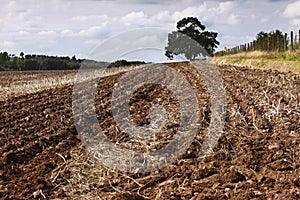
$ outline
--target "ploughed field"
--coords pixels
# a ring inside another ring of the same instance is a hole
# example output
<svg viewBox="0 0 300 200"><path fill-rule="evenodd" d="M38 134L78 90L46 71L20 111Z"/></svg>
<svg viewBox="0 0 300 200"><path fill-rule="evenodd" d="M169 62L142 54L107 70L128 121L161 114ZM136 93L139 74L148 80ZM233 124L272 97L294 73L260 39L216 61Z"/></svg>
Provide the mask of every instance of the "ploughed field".
<svg viewBox="0 0 300 200"><path fill-rule="evenodd" d="M72 111L72 95L73 83L67 79L61 84L33 92L6 92L7 96L0 100L0 199L150 199L283 199L300 199L300 77L291 73L286 74L274 71L264 71L232 66L218 66L225 86L227 102L224 132L210 155L199 157L199 152L210 122L210 96L204 82L193 67L188 63L169 63L168 65L184 75L192 86L199 103L201 124L197 134L188 150L176 161L157 171L137 174L125 173L111 169L97 162L82 144L75 127ZM153 103L161 104L169 114L168 120L155 139L143 141L132 140L127 134L118 130L112 114L110 101L114 86L125 72L102 78L97 87L98 94L94 100L99 124L108 138L118 146L142 152L154 151L162 147L171 140L178 129L179 110L177 101L172 92L158 85L146 85L138 89L132 96L129 109L134 122L139 125L146 125L150 123L149 110ZM8 75L3 72L0 77L1 89L5 88L9 90L7 79ZM74 76L74 72L52 72L51 77L62 77Z"/></svg>

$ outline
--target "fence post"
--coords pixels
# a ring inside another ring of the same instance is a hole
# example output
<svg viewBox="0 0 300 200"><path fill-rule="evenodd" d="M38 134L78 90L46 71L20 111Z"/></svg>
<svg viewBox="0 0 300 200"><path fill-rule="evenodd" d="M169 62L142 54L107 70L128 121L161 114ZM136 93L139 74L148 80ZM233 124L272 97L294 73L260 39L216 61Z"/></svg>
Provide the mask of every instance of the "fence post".
<svg viewBox="0 0 300 200"><path fill-rule="evenodd" d="M271 37L271 46L270 50L273 51L274 51L275 48L276 38L275 39L273 34Z"/></svg>
<svg viewBox="0 0 300 200"><path fill-rule="evenodd" d="M276 38L278 38L276 40L278 41L276 42L277 48L278 53L280 50L280 35L278 33Z"/></svg>
<svg viewBox="0 0 300 200"><path fill-rule="evenodd" d="M284 38L284 45L283 43L284 47L284 51L288 50L287 49L287 33L285 33Z"/></svg>
<svg viewBox="0 0 300 200"><path fill-rule="evenodd" d="M255 40L255 49L258 50L259 50L259 45L258 40Z"/></svg>
<svg viewBox="0 0 300 200"><path fill-rule="evenodd" d="M300 49L300 31L299 29L298 38L298 49Z"/></svg>
<svg viewBox="0 0 300 200"><path fill-rule="evenodd" d="M268 35L267 40L267 51L268 51L272 50L270 48L270 37Z"/></svg>
<svg viewBox="0 0 300 200"><path fill-rule="evenodd" d="M297 33L295 33L294 36L294 49L298 48L297 47Z"/></svg>
<svg viewBox="0 0 300 200"><path fill-rule="evenodd" d="M291 42L290 47L292 51L294 48L294 47L293 38L294 40L293 36L293 32L292 30L290 34L292 34L290 36Z"/></svg>

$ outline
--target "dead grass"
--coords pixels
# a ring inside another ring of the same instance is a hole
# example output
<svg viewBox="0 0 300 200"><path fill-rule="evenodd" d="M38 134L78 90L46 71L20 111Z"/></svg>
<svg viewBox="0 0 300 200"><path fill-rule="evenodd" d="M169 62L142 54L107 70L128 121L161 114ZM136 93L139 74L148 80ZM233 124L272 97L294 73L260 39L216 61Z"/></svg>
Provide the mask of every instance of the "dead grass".
<svg viewBox="0 0 300 200"><path fill-rule="evenodd" d="M99 186L104 181L106 177L110 176L114 176L114 172L104 166L99 164L85 149L82 145L78 148L74 149L71 153L72 159L65 161L62 165L58 167L52 172L51 182L61 189L57 193L62 193L68 196L64 199L69 199L70 195L74 199L101 199L100 195L96 192L96 189L92 187L96 185ZM63 186L56 183L62 180L67 183ZM65 180L65 174L69 174L69 178Z"/></svg>
<svg viewBox="0 0 300 200"><path fill-rule="evenodd" d="M47 89L60 87L71 84L74 84L76 77L77 71L73 70L68 70L64 71L26 71L0 72L0 102L12 96L19 96L23 94L30 94ZM96 78L98 77L95 74L99 74L103 76L109 76L123 72L129 71L136 68L141 66L128 66L126 67L111 68L105 70L99 69L100 73L94 73L96 70L87 70L81 71L80 80L76 80L80 82Z"/></svg>
<svg viewBox="0 0 300 200"><path fill-rule="evenodd" d="M296 51L278 52L263 52L259 51L247 52L242 52L237 54L229 55L218 57L213 57L213 61L220 65L225 65L229 64L237 66L241 66L248 67L252 69L275 70L286 73L289 72L300 75L300 50L294 50Z"/></svg>

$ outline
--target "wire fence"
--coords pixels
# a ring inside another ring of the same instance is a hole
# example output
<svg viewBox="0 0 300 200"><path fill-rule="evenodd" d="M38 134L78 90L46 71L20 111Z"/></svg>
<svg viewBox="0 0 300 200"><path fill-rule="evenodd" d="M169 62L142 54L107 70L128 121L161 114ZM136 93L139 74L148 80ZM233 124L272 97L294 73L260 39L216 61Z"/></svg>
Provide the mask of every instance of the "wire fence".
<svg viewBox="0 0 300 200"><path fill-rule="evenodd" d="M234 54L242 52L261 51L280 52L289 51L297 49L300 49L300 29L297 33L292 31L288 34L287 33L283 34L282 33L278 31L269 33L268 35L263 35L255 40L251 41L253 42L243 44L232 48L227 49L226 47L221 51L215 53L215 55L219 56L231 54Z"/></svg>

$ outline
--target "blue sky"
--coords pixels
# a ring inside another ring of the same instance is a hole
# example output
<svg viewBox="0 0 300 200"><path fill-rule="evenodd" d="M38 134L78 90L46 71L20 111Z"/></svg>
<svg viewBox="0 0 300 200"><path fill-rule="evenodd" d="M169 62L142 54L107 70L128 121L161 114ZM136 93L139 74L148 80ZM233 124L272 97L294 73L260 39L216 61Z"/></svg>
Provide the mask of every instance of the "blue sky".
<svg viewBox="0 0 300 200"><path fill-rule="evenodd" d="M63 56L64 55L70 56L75 55L81 58L87 58L93 50L103 42L121 33L139 28L154 27L164 28L171 31L175 29L176 22L184 17L191 16L195 16L211 31L217 31L219 35L218 39L221 43L218 49L222 49L225 46L230 47L252 41L259 31L268 31L279 29L285 32L300 30L300 0L281 1L279 0L262 0L258 1L254 0L211 1L187 0L178 1L172 0L92 0L50 0L46 1L30 0L17 1L9 0L1 0L0 17L0 51L7 51L18 55L22 51L26 54L43 54Z"/></svg>

